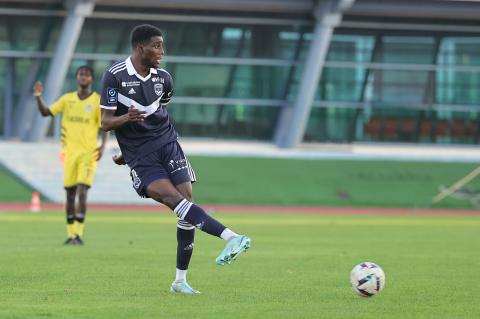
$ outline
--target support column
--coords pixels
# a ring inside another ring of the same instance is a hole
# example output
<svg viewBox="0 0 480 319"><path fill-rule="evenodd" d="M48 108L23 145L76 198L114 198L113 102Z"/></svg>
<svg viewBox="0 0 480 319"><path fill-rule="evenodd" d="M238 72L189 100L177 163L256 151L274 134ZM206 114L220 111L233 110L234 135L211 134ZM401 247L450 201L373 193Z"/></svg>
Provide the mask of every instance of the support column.
<svg viewBox="0 0 480 319"><path fill-rule="evenodd" d="M353 4L354 0L320 0L315 9L314 14L316 21L313 33L313 37L301 79L299 91L293 107L287 106L283 108L277 127L277 131L275 135L275 142L278 147L287 148L291 148L295 147L302 141L308 120L314 97L322 71L334 27L340 23L343 11L348 8Z"/></svg>
<svg viewBox="0 0 480 319"><path fill-rule="evenodd" d="M4 98L5 107L4 110L4 137L8 138L12 136L12 114L14 97L15 69L15 60L16 59L12 58L7 60L6 67L6 76Z"/></svg>
<svg viewBox="0 0 480 319"><path fill-rule="evenodd" d="M65 19L63 24L61 33L52 59L50 64L49 69L45 83L44 99L45 103L49 104L55 101L60 95L69 66L86 16L92 13L94 6L94 0L65 0L65 6L69 12ZM46 135L50 119L44 118L37 113L32 124L32 127L27 137L27 141L37 141Z"/></svg>

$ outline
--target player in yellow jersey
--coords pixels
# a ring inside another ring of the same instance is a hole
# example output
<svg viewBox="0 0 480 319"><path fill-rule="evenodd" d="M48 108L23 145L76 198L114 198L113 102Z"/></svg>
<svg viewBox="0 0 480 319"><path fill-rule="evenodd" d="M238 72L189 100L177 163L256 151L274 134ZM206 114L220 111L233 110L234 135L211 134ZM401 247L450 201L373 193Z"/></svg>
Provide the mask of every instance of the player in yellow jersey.
<svg viewBox="0 0 480 319"><path fill-rule="evenodd" d="M93 70L88 66L80 66L75 73L79 90L65 94L48 108L41 98L43 91L43 84L37 80L33 89L40 113L44 116L55 116L62 113L62 152L64 156L64 187L66 191L67 238L64 244L83 245L83 238L84 223L87 207L87 196L88 190L92 184L96 168L96 163L102 156L107 138L107 133L101 129L101 144L98 146L98 133L101 126L100 97L97 93L92 91L91 86L93 79ZM74 204L78 196L78 205Z"/></svg>

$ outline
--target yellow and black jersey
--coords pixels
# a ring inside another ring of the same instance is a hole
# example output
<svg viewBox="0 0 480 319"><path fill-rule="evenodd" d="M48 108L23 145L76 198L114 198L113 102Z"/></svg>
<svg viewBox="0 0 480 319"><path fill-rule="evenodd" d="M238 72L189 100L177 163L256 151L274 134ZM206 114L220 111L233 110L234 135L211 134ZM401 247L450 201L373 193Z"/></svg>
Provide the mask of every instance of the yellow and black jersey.
<svg viewBox="0 0 480 319"><path fill-rule="evenodd" d="M94 91L88 98L81 100L78 96L77 91L65 94L50 107L50 111L54 116L62 112L62 137L63 151L67 153L72 152L76 153L81 152L95 152L98 147L98 141L97 139L98 131L101 125L100 96Z"/></svg>

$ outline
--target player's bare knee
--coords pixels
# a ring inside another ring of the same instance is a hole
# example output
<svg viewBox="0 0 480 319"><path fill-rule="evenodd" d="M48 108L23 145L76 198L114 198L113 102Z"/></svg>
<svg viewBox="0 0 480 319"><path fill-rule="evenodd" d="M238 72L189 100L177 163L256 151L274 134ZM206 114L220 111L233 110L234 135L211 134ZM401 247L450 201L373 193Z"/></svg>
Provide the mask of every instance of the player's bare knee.
<svg viewBox="0 0 480 319"><path fill-rule="evenodd" d="M169 208L174 209L177 204L185 198L180 194L178 193L176 194L172 194L164 195L162 198L162 202L169 207Z"/></svg>
<svg viewBox="0 0 480 319"><path fill-rule="evenodd" d="M192 193L191 191L189 192L182 192L182 196L186 199L191 202L193 201Z"/></svg>
<svg viewBox="0 0 480 319"><path fill-rule="evenodd" d="M66 196L67 202L73 202L75 201L76 191L76 187L68 187L70 188L66 188Z"/></svg>
<svg viewBox="0 0 480 319"><path fill-rule="evenodd" d="M88 190L87 188L80 188L78 193L79 201L85 202L87 198L87 194Z"/></svg>
<svg viewBox="0 0 480 319"><path fill-rule="evenodd" d="M176 186L177 189L184 198L191 202L193 201L192 188L190 181L185 183L183 183Z"/></svg>
<svg viewBox="0 0 480 319"><path fill-rule="evenodd" d="M75 200L75 193L71 194L67 194L67 202L74 202Z"/></svg>

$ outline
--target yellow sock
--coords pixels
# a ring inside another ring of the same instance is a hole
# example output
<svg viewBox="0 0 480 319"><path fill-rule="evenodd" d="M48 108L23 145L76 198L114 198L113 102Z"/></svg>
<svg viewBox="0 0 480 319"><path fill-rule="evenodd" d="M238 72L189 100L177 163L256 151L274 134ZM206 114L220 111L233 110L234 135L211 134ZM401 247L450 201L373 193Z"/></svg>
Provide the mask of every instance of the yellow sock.
<svg viewBox="0 0 480 319"><path fill-rule="evenodd" d="M84 223L78 222L80 221L75 221L75 234L82 238L83 237L84 229Z"/></svg>
<svg viewBox="0 0 480 319"><path fill-rule="evenodd" d="M75 235L75 229L74 224L67 224L67 237L69 238L73 238Z"/></svg>

